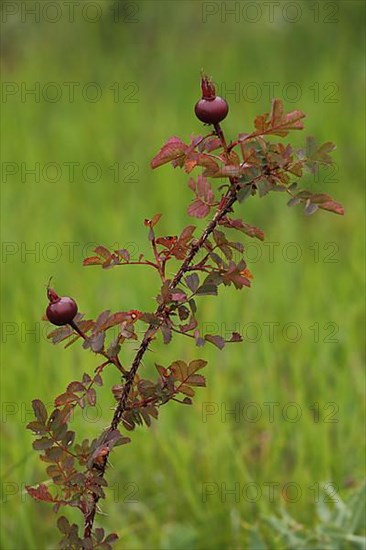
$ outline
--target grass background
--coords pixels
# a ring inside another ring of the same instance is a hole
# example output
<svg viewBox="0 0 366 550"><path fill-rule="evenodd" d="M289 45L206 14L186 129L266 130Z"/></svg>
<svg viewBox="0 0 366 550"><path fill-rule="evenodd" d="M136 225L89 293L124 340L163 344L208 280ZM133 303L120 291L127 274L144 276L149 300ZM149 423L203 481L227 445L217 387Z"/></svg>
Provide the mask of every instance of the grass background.
<svg viewBox="0 0 366 550"><path fill-rule="evenodd" d="M122 537L116 548L255 548L248 540L249 527L258 524L272 549L284 546L265 526L264 516L286 507L298 520L310 526L314 520L314 487L331 480L344 496L363 479L364 380L362 366L364 217L364 2L351 1L326 3L296 2L296 13L282 1L272 22L262 2L256 15L240 3L239 21L224 12L224 3L209 3L219 11L203 21L204 2L136 2L126 10L120 2L121 22L115 23L110 1L100 2L101 18L93 24L81 16L82 1L71 24L64 7L60 22L50 24L42 14L38 22L28 15L23 23L19 14L4 19L2 38L2 80L23 89L40 83L40 101L20 93L2 98L2 159L19 167L18 174L2 178L2 459L2 548L55 548L59 538L52 509L25 496L23 486L45 480L43 465L31 448L32 436L24 427L30 419L30 402L35 396L49 403L70 381L95 368L97 359L77 346L66 350L48 344L41 319L46 304L45 285L52 274L58 292L76 297L80 310L93 317L103 310L153 309L159 282L142 267L103 270L80 267L90 243L127 246L137 254L147 250L146 231L141 220L162 211L161 234L177 234L189 221L185 207L190 199L186 175L166 166L152 173L148 162L171 134L186 140L203 130L191 111L199 95L198 80L201 66L229 91L236 86L241 98L229 93L230 113L223 126L228 137L250 130L255 115L269 110L268 82L276 82L275 95L284 98L287 110L298 108L307 112L306 131L293 136L298 145L310 134L336 143L336 173L321 172L318 183L307 177L306 187L330 193L345 205L345 218L322 212L305 218L301 209L288 209L282 194L249 201L235 212L265 231L267 242L278 243L272 260L265 245L250 245L254 283L250 291L223 290L217 299L202 298L199 315L202 323L215 323L220 331L238 329L247 335L247 342L219 350L208 346L199 350L180 338L167 348L157 341L146 363L147 374L155 360L167 366L172 359L206 358L208 387L198 391L193 407L185 408L173 403L161 410L160 420L149 429L141 428L132 433L133 443L115 451L108 474L111 486L98 523ZM112 370L106 374L96 418L91 410L82 423L75 419L74 426L92 438L108 424L113 403L108 388L119 380ZM38 180L21 174L21 162L27 169L38 162L41 168L51 161L61 165L60 180L52 184L52 169ZM206 402L217 403L219 411L237 407L244 415L211 415L204 423L202 412ZM83 177L81 168L92 161L101 167L102 177L94 183ZM286 502L280 489L291 481L302 490L297 503ZM88 82L97 82L103 94L97 102L88 101L81 91ZM302 337L292 343L282 332L287 323L298 323ZM302 413L298 422L285 421L282 412L293 401ZM50 81L63 90L60 100L52 103L41 96L51 97ZM263 414L255 423L248 420L254 409L244 409L252 401ZM291 241L302 254L297 262L286 261L286 249L292 258ZM218 491L204 502L203 487L209 481ZM77 82L74 102L69 101L65 82ZM70 181L65 162L77 162L74 181ZM271 423L265 402L279 402ZM279 322L271 342L266 323ZM313 403L320 403L320 422L314 422ZM263 492L257 499L247 484L254 483ZM268 495L268 483L279 483L271 500ZM239 483L240 497L224 493ZM109 87L118 82L120 93L118 101ZM110 166L120 163L117 182ZM324 421L334 408L336 423ZM126 364L133 351L130 346L122 357ZM260 330L257 343L253 327L247 325L254 322ZM314 337L314 322L319 324L319 342ZM300 92L297 102L291 101L295 94L292 82ZM78 515L67 512L70 519L79 520ZM338 331L330 342L332 326Z"/></svg>

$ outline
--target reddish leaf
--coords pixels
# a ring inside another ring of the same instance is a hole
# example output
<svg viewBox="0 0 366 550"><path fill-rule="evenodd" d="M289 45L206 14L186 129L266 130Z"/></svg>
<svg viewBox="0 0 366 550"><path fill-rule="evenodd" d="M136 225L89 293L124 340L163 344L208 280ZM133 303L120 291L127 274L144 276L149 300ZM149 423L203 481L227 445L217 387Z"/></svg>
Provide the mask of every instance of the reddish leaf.
<svg viewBox="0 0 366 550"><path fill-rule="evenodd" d="M34 441L32 445L35 450L44 450L49 448L53 446L53 440L46 436L43 437Z"/></svg>
<svg viewBox="0 0 366 550"><path fill-rule="evenodd" d="M91 387L87 392L86 397L89 404L89 405L94 406L95 406L96 402L96 393L95 389Z"/></svg>
<svg viewBox="0 0 366 550"><path fill-rule="evenodd" d="M224 348L225 344L225 339L218 335L205 335L204 338L207 341L213 344L220 349L220 350Z"/></svg>
<svg viewBox="0 0 366 550"><path fill-rule="evenodd" d="M186 293L182 290L178 289L176 289L171 292L171 298L173 301L182 302L186 301L187 299Z"/></svg>
<svg viewBox="0 0 366 550"><path fill-rule="evenodd" d="M45 450L45 454L46 455L41 458L46 462L58 462L61 458L63 454L63 449L58 446L55 446Z"/></svg>
<svg viewBox="0 0 366 550"><path fill-rule="evenodd" d="M207 361L200 359L196 359L198 360L193 360L189 363L188 367L188 371L190 375L195 373L207 366Z"/></svg>
<svg viewBox="0 0 366 550"><path fill-rule="evenodd" d="M226 227L239 230L240 231L253 238L257 238L262 241L265 239L264 232L260 229L254 226L248 224L239 219L232 219L227 216L221 219L220 224Z"/></svg>
<svg viewBox="0 0 366 550"><path fill-rule="evenodd" d="M47 338L52 340L52 343L55 344L55 345L68 338L73 334L73 329L69 326L65 326L58 328L47 334Z"/></svg>
<svg viewBox="0 0 366 550"><path fill-rule="evenodd" d="M201 199L197 198L190 204L187 210L188 214L193 217L199 218L200 219L205 217L209 214L210 210L210 206L201 201Z"/></svg>
<svg viewBox="0 0 366 550"><path fill-rule="evenodd" d="M168 162L179 159L185 156L188 146L181 141L180 138L174 136L169 138L165 145L161 148L158 154L153 158L151 162L151 166L153 169L167 163Z"/></svg>
<svg viewBox="0 0 366 550"><path fill-rule="evenodd" d="M223 274L223 281L225 285L229 285L232 283L234 284L235 288L240 289L244 286L250 287L251 285L250 281L244 274L245 266L245 262L240 262L237 266L234 262L230 262L228 270Z"/></svg>
<svg viewBox="0 0 366 550"><path fill-rule="evenodd" d="M164 344L168 344L171 341L172 337L172 331L170 327L165 324L162 324L160 328L161 331L163 336L163 340Z"/></svg>
<svg viewBox="0 0 366 550"><path fill-rule="evenodd" d="M191 274L186 276L185 280L188 287L194 294L199 285L199 278L198 274L194 273Z"/></svg>
<svg viewBox="0 0 366 550"><path fill-rule="evenodd" d="M130 319L130 316L128 312L117 312L108 317L108 318L104 323L104 324L100 326L100 330L106 330L121 323Z"/></svg>
<svg viewBox="0 0 366 550"><path fill-rule="evenodd" d="M117 540L118 540L118 535L115 533L111 533L105 538L104 543L112 544L113 543Z"/></svg>
<svg viewBox="0 0 366 550"><path fill-rule="evenodd" d="M58 529L64 534L68 534L70 530L70 524L69 522L65 516L62 516L58 518L57 523Z"/></svg>
<svg viewBox="0 0 366 550"><path fill-rule="evenodd" d="M323 203L319 204L318 205L320 209L323 209L340 215L344 215L344 210L343 206L339 203L335 201L331 200L328 200Z"/></svg>
<svg viewBox="0 0 366 550"><path fill-rule="evenodd" d="M308 200L306 203L305 210L305 214L309 216L316 212L319 208L318 205L312 203Z"/></svg>
<svg viewBox="0 0 366 550"><path fill-rule="evenodd" d="M58 407L69 403L73 403L79 399L77 395L71 392L65 392L57 397L55 400L55 406Z"/></svg>
<svg viewBox="0 0 366 550"><path fill-rule="evenodd" d="M262 135L266 134L282 136L282 137L287 135L289 130L303 130L303 124L301 120L306 115L298 109L286 114L284 112L282 99L274 99L272 102L271 114L266 113L256 117L254 124L257 131L253 135Z"/></svg>
<svg viewBox="0 0 366 550"><path fill-rule="evenodd" d="M311 192L306 190L302 190L295 195L288 203L288 207L298 203L300 201L306 203L307 214L310 214L316 210L312 207L310 207L310 204L316 205L318 208L326 210L340 215L344 215L344 210L343 206L339 203L333 200L331 196L327 194L315 194Z"/></svg>
<svg viewBox="0 0 366 550"><path fill-rule="evenodd" d="M75 437L75 432L70 430L66 432L66 433L62 439L62 445L65 447L69 447L73 444ZM72 458L71 456L70 458Z"/></svg>
<svg viewBox="0 0 366 550"><path fill-rule="evenodd" d="M168 370L164 367L155 363L155 367L157 370L161 378L163 379L168 376Z"/></svg>
<svg viewBox="0 0 366 550"><path fill-rule="evenodd" d="M47 420L48 414L45 406L41 400L37 399L36 399L32 401L32 407L36 418L37 418L38 422L44 425Z"/></svg>
<svg viewBox="0 0 366 550"><path fill-rule="evenodd" d="M98 245L94 250L95 253L99 256L100 256L106 260L110 260L109 259L111 255L110 251L105 247L101 245Z"/></svg>
<svg viewBox="0 0 366 550"><path fill-rule="evenodd" d="M26 428L32 431L37 434L45 434L47 433L45 429L44 423L38 422L36 421L32 421L27 424Z"/></svg>
<svg viewBox="0 0 366 550"><path fill-rule="evenodd" d="M197 321L193 315L191 315L189 320L188 324L184 325L180 325L180 331L184 333L188 332L196 328L198 323L197 322Z"/></svg>
<svg viewBox="0 0 366 550"><path fill-rule="evenodd" d="M88 373L84 373L82 379L83 384L87 384L91 382L92 379Z"/></svg>
<svg viewBox="0 0 366 550"><path fill-rule="evenodd" d="M130 254L128 250L126 249L119 249L114 252L120 257L120 259L127 263L130 261Z"/></svg>
<svg viewBox="0 0 366 550"><path fill-rule="evenodd" d="M192 403L192 399L188 398L190 397L185 397L182 402L184 404L191 405Z"/></svg>
<svg viewBox="0 0 366 550"><path fill-rule="evenodd" d="M85 389L85 385L78 381L74 381L70 383L69 384L67 387L67 391L68 393L84 391Z"/></svg>
<svg viewBox="0 0 366 550"><path fill-rule="evenodd" d="M208 153L214 150L221 148L222 146L221 140L217 137L213 136L203 141L203 143L198 146L198 149L202 151L207 151Z"/></svg>
<svg viewBox="0 0 366 550"><path fill-rule="evenodd" d="M156 214L150 219L145 219L144 221L144 225L152 228L158 223L162 215L163 214Z"/></svg>
<svg viewBox="0 0 366 550"><path fill-rule="evenodd" d="M187 375L188 369L187 365L184 361L178 360L173 362L170 366L170 370L174 375L177 380L184 381L188 374Z"/></svg>
<svg viewBox="0 0 366 550"><path fill-rule="evenodd" d="M190 313L189 309L185 306L184 305L180 305L178 308L178 313L180 321L184 321L184 320L188 319Z"/></svg>
<svg viewBox="0 0 366 550"><path fill-rule="evenodd" d="M204 376L196 374L192 375L190 375L186 381L186 383L193 386L197 386L204 387L206 386L206 382Z"/></svg>
<svg viewBox="0 0 366 550"><path fill-rule="evenodd" d="M105 532L103 528L96 528L94 532L95 534L96 542L99 543L103 540Z"/></svg>
<svg viewBox="0 0 366 550"><path fill-rule="evenodd" d="M340 215L344 215L344 211L343 206L339 203L333 200L331 196L327 194L313 194L310 198L311 203L316 204L319 208L333 212Z"/></svg>
<svg viewBox="0 0 366 550"><path fill-rule="evenodd" d="M230 342L242 342L243 340L242 336L237 332L233 332L231 337L229 341Z"/></svg>
<svg viewBox="0 0 366 550"><path fill-rule="evenodd" d="M186 384L181 384L179 387L178 391L190 397L192 397L195 395L195 391L189 386Z"/></svg>
<svg viewBox="0 0 366 550"><path fill-rule="evenodd" d="M92 350L96 353L97 353L101 352L104 348L105 334L105 332L101 332L92 336L88 341Z"/></svg>
<svg viewBox="0 0 366 550"><path fill-rule="evenodd" d="M40 484L36 487L34 487L26 486L26 489L29 495L33 498L37 500L48 502L53 502L54 500L46 485L44 484Z"/></svg>
<svg viewBox="0 0 366 550"><path fill-rule="evenodd" d="M83 260L83 264L84 266L97 265L101 265L105 262L100 257L96 256L91 256L93 257L88 257Z"/></svg>
<svg viewBox="0 0 366 550"><path fill-rule="evenodd" d="M190 173L196 166L200 166L204 168L203 175L213 177L219 172L220 168L219 164L210 156L204 153L190 152L186 157L184 163L184 168L186 173Z"/></svg>
<svg viewBox="0 0 366 550"><path fill-rule="evenodd" d="M100 328L105 322L109 317L111 312L109 311L111 310L106 310L99 314L99 315L95 323L95 327L99 330Z"/></svg>

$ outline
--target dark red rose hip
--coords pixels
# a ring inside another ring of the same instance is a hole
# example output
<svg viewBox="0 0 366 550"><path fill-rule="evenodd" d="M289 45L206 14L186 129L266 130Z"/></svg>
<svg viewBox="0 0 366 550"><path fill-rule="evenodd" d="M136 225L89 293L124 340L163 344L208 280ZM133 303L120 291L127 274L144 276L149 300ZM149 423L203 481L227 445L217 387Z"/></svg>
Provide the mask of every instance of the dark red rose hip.
<svg viewBox="0 0 366 550"><path fill-rule="evenodd" d="M202 76L201 80L202 98L196 104L194 110L198 119L205 123L212 124L217 124L223 120L224 120L228 113L229 108L226 100L216 95L215 88L211 80L206 76Z"/></svg>
<svg viewBox="0 0 366 550"><path fill-rule="evenodd" d="M53 289L49 288L47 290L47 295L49 300L49 304L46 310L46 315L49 321L53 324L59 326L70 324L76 316L78 310L76 302L72 298L68 297L59 297Z"/></svg>

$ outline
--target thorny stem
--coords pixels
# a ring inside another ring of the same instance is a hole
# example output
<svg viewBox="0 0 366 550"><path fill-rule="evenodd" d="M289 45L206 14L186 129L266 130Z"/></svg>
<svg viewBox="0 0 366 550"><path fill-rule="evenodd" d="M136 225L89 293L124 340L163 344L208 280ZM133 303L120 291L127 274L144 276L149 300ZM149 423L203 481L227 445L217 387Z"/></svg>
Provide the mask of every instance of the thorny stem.
<svg viewBox="0 0 366 550"><path fill-rule="evenodd" d="M155 335L163 323L166 317L165 305L161 304L156 310L154 316L159 319L159 324L150 324L144 335L131 366L126 376L126 380L121 397L119 399L110 426L106 431L106 435L116 429L122 420L123 415L127 408L128 397L132 388L135 376L141 364L141 362L147 350ZM194 241L191 245L186 257L181 266L170 283L169 288L171 290L175 289L182 279L184 275L189 269L191 263L208 238L218 225L221 219L229 213L233 205L237 199L237 188L238 180L235 178L230 178L231 185L223 197L217 209L215 214L202 233L199 239ZM84 538L91 537L98 502L100 497L96 494L92 493L92 501L84 517ZM104 458L102 464L94 463L93 467L99 477L104 477L108 459L109 452ZM222 130L220 124L214 125L216 135L218 136L227 156L227 144Z"/></svg>

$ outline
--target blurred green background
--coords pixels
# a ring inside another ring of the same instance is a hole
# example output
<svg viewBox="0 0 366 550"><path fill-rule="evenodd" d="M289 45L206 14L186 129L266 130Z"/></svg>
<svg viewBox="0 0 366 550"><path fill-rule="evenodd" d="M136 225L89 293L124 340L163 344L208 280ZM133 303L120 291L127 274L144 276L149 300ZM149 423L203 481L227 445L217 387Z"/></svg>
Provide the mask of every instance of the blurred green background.
<svg viewBox="0 0 366 550"><path fill-rule="evenodd" d="M133 443L115 451L108 472L110 487L97 523L120 534L119 548L138 549L215 548L260 548L252 536L256 525L270 548L284 548L284 544L268 526L265 517L285 509L301 524L312 527L319 484L330 481L344 497L363 480L364 385L362 347L364 324L363 310L364 88L364 2L348 0L344 2L154 2L78 2L73 16L62 1L58 10L47 2L2 2L2 309L2 549L56 548L59 537L52 508L25 495L24 486L45 480L44 466L31 448L32 436L24 427L31 418L30 401L37 397L50 404L68 382L94 370L99 360L78 345L65 350L51 345L44 336L48 327L41 320L46 304L45 285L51 275L60 294L72 295L89 318L104 310L153 309L159 281L142 267L124 267L105 271L80 265L95 244L127 246L135 256L148 250L143 219L161 211L160 234L176 234L190 221L185 208L190 199L186 175L167 166L152 172L148 162L168 137L176 134L185 141L204 130L191 111L199 95L199 69L210 73L230 104L230 114L223 125L228 138L251 129L254 116L270 110L270 83L287 108L306 111L305 131L289 137L299 146L308 134L337 143L335 171L321 171L317 179L306 177L304 187L330 193L345 205L345 218L321 211L306 218L301 208L287 209L285 196L275 194L252 199L236 208L237 215L262 228L275 253L271 258L269 246L248 240L248 264L255 277L251 290L222 289L218 298L201 298L199 320L216 333L239 329L247 342L226 347L221 353L210 345L200 350L179 337L167 348L159 341L144 363L147 376L155 361L167 366L175 358L208 360L207 388L198 390L192 408L170 403L150 429L140 428L132 433ZM90 410L72 425L92 438L109 423L113 404L109 387L119 379L112 369L106 374L96 413ZM217 403L216 413L204 418L206 403ZM129 346L121 357L126 364L134 350ZM39 177L25 172L38 164ZM65 510L69 518L79 522L79 514ZM275 403L273 419L266 403ZM274 484L274 495L270 499L269 484ZM277 324L271 338L269 323ZM234 5L235 15L224 12ZM236 407L236 415L224 413Z"/></svg>

